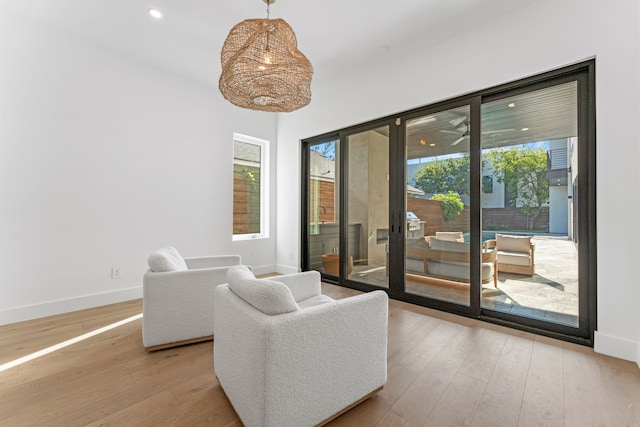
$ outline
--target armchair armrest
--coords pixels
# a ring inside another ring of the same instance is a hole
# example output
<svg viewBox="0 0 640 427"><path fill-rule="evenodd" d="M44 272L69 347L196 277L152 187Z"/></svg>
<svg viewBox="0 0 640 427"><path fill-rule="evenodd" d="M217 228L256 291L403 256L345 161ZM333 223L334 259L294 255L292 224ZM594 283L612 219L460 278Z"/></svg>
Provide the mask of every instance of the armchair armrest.
<svg viewBox="0 0 640 427"><path fill-rule="evenodd" d="M241 257L238 255L223 255L221 256L195 257L188 258L184 258L184 260L190 270L195 269L222 267L241 264Z"/></svg>
<svg viewBox="0 0 640 427"><path fill-rule="evenodd" d="M157 272L147 271L143 277L143 343L146 348L151 348L167 344L205 337L213 336L213 304L215 288L226 281L226 268L218 268L190 270L169 272Z"/></svg>
<svg viewBox="0 0 640 427"><path fill-rule="evenodd" d="M320 295L321 291L321 276L319 272L315 271L304 272L291 274L271 277L267 280L274 280L285 284L291 291L295 301L298 302L314 296Z"/></svg>
<svg viewBox="0 0 640 427"><path fill-rule="evenodd" d="M497 242L495 239L491 239L486 241L485 241L483 245L483 249L487 250L492 248L496 248Z"/></svg>

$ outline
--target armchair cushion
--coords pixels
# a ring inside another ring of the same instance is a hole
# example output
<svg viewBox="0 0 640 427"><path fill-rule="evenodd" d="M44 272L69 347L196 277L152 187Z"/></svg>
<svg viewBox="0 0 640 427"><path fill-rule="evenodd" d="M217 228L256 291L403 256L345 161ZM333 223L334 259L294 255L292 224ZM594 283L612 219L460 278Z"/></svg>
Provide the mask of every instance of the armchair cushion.
<svg viewBox="0 0 640 427"><path fill-rule="evenodd" d="M232 266L227 271L227 280L229 284L229 288L238 296L253 307L265 314L272 315L287 313L300 310L289 288L284 284L275 280L261 279L256 279L252 272L245 266Z"/></svg>
<svg viewBox="0 0 640 427"><path fill-rule="evenodd" d="M524 267L530 266L531 262L531 257L526 253L512 252L508 252L498 251L499 262L504 265L504 264L508 264L518 266L526 266Z"/></svg>
<svg viewBox="0 0 640 427"><path fill-rule="evenodd" d="M188 270L187 264L177 250L173 247L166 247L157 250L150 255L148 259L148 264L151 271L156 272L183 271Z"/></svg>
<svg viewBox="0 0 640 427"><path fill-rule="evenodd" d="M516 252L521 252L528 253L530 250L531 236L520 236L510 235L496 234L496 246L499 251Z"/></svg>

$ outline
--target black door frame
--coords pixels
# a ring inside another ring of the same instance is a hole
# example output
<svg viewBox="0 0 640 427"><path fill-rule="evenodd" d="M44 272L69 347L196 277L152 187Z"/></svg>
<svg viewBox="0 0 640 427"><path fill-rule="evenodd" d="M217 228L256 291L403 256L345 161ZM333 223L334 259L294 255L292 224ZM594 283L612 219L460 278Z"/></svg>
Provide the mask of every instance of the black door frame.
<svg viewBox="0 0 640 427"><path fill-rule="evenodd" d="M340 196L340 253L346 253L346 211L347 186L346 173L347 135L389 124L389 168L390 268L388 293L392 298L564 340L592 346L597 323L596 297L597 292L596 187L595 60L590 60L559 69L444 101L303 140L302 161L301 270L309 270L308 235L308 190L309 146L320 142L339 139L341 155L340 170L341 181ZM579 141L578 158L579 168L576 203L579 217L578 225L579 283L579 324L576 328L482 308L480 279L481 235L481 104L563 83L576 80L578 87L578 131ZM466 306L406 293L404 289L404 191L406 167L405 154L405 122L413 118L456 107L470 104L471 201L470 205L471 227L470 305ZM342 272L346 271L346 257L341 258L341 277L323 276L323 280L364 291L380 289L374 286L347 280Z"/></svg>

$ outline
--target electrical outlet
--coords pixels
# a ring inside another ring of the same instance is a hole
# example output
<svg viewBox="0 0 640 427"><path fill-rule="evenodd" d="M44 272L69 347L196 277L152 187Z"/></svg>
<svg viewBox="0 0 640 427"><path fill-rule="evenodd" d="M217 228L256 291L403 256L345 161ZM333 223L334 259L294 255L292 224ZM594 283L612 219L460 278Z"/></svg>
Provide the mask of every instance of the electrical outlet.
<svg viewBox="0 0 640 427"><path fill-rule="evenodd" d="M120 279L121 277L122 271L120 267L112 267L111 270L111 279Z"/></svg>

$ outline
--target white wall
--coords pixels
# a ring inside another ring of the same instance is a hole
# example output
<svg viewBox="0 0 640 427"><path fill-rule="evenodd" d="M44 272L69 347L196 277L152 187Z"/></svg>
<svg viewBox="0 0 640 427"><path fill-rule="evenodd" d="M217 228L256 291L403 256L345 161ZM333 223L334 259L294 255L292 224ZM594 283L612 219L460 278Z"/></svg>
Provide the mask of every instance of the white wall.
<svg viewBox="0 0 640 427"><path fill-rule="evenodd" d="M236 253L260 272L274 271L275 255L275 193L271 199L271 240L232 243L232 137L235 132L275 141L276 114L249 112L228 104L218 92L213 74L211 87L202 86L101 49L83 41L0 11L0 242L0 324L140 297L142 277L150 251L166 245L173 245L185 256ZM110 280L111 267L122 268L122 278ZM275 142L272 154L272 180L275 176Z"/></svg>
<svg viewBox="0 0 640 427"><path fill-rule="evenodd" d="M299 227L289 226L299 221L299 190L300 139L510 81L595 57L597 61L597 211L598 245L601 249L598 253L598 324L595 345L596 351L631 360L639 360L640 318L637 310L640 292L637 282L637 243L640 238L638 227L620 229L620 224L636 224L640 208L637 187L640 178L637 164L640 152L638 118L640 114L639 62L640 50L638 1L634 0L603 2L595 0L548 0L533 2L527 7L435 45L429 45L427 40L405 47L393 47L387 58L378 55L374 63L346 67L330 76L317 72L312 86L313 100L310 106L294 113L278 116L278 163L289 167L278 169L278 226L277 261L282 269L296 270L299 266L299 258L289 259L288 253L299 253Z"/></svg>

